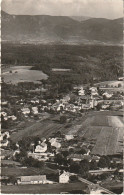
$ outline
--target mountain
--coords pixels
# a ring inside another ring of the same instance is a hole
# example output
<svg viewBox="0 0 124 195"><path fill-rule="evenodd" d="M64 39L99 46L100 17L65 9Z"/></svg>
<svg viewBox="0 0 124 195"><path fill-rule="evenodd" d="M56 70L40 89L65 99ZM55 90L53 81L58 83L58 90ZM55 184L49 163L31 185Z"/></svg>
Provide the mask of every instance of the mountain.
<svg viewBox="0 0 124 195"><path fill-rule="evenodd" d="M67 43L82 43L86 42L117 43L122 43L123 37L123 19L121 18L115 20L111 20L100 18L92 18L80 21L66 16L60 16L38 15L33 16L29 15L11 15L6 13L2 11L1 14L1 26L2 40L7 41L17 41L32 42L48 43L52 42Z"/></svg>
<svg viewBox="0 0 124 195"><path fill-rule="evenodd" d="M84 16L68 16L73 19L81 22L82 21L84 21L90 19L92 17Z"/></svg>

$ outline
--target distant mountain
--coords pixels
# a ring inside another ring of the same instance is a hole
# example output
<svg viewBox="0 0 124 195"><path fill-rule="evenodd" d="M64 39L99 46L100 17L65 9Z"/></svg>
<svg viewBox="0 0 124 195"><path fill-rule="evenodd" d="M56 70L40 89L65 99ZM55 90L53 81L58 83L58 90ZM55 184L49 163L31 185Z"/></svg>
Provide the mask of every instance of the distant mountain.
<svg viewBox="0 0 124 195"><path fill-rule="evenodd" d="M73 19L81 22L82 21L84 21L90 19L92 17L84 16L68 16Z"/></svg>
<svg viewBox="0 0 124 195"><path fill-rule="evenodd" d="M84 20L79 21L79 18L78 20L74 19L74 17L71 18L66 16L60 16L38 15L33 16L27 15L10 15L2 11L1 14L1 26L2 40L7 41L13 41L32 42L51 43L49 42L70 43L74 44L89 42L94 42L114 43L114 44L118 43L122 43L123 37L123 19L121 18L115 20L111 20L100 18L92 18Z"/></svg>

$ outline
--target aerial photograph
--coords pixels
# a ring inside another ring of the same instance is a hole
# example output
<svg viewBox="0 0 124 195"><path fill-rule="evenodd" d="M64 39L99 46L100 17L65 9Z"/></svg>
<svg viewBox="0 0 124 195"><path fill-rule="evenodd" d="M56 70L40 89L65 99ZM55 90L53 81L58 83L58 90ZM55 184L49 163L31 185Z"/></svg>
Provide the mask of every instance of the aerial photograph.
<svg viewBox="0 0 124 195"><path fill-rule="evenodd" d="M1 194L123 194L124 164L123 158L124 124L123 112L124 110L124 85L123 62L123 0L18 0L2 0L1 5L1 132L0 136L1 166L1 175L0 179L1 187Z"/></svg>

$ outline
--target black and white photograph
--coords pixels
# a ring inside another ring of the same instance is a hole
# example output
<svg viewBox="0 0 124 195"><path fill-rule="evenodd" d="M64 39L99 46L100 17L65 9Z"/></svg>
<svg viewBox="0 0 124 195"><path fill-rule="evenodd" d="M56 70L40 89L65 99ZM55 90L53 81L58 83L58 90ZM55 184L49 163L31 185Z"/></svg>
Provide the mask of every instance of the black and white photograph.
<svg viewBox="0 0 124 195"><path fill-rule="evenodd" d="M124 85L123 62L123 0L2 0L1 3L1 127L0 142L1 176L0 180L1 188L1 194L123 194L124 164L123 158L124 144L124 120L123 116L124 106Z"/></svg>

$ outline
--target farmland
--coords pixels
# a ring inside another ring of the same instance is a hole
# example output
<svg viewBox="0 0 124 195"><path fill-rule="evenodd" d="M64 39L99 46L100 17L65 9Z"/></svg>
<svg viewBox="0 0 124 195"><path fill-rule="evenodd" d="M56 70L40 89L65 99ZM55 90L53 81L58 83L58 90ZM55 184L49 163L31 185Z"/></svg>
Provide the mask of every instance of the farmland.
<svg viewBox="0 0 124 195"><path fill-rule="evenodd" d="M54 170L47 167L39 168L30 167L26 168L18 167L2 167L1 171L1 175L4 176L14 176L16 177L21 176L25 176L29 175L27 176L34 175L45 174L49 173L47 174L52 174L57 173L57 170Z"/></svg>
<svg viewBox="0 0 124 195"><path fill-rule="evenodd" d="M66 128L66 124L60 124L60 122L54 119L57 117L51 117L42 121L36 123L13 134L12 133L11 140L15 142L21 140L22 138L30 136L30 135L35 136L37 135L41 137L48 137L53 133L59 131L66 134L73 134L81 136L79 137L84 137L89 143L92 139L94 142L94 146L91 152L92 154L105 155L109 155L116 154L122 152L122 148L123 148L122 144L122 140L124 133L123 124L123 120L120 113L119 112L117 117L116 114L118 113L106 111L104 112L91 112L86 116L79 117L78 121L74 120L68 128Z"/></svg>
<svg viewBox="0 0 124 195"><path fill-rule="evenodd" d="M94 140L94 145L93 149L91 153L93 154L104 155L109 155L116 154L122 152L123 148L122 139L123 139L124 131L124 126L122 120L122 118L118 116L109 116L110 113L108 111L108 115L106 114L102 114L102 117L99 113L99 115L89 116L89 124L90 125L86 126L87 121L85 121L82 125L81 129L79 131L80 136L82 136L82 135L88 140Z"/></svg>
<svg viewBox="0 0 124 195"><path fill-rule="evenodd" d="M77 183L61 184L49 184L33 185L23 185L23 187L20 185L16 186L18 185L12 186L2 186L2 193L6 193L7 194L9 193L14 194L14 193L18 194L22 193L20 194L52 194L50 193L55 194L60 194L60 192L65 192L73 190L85 190L86 188L86 184L81 183L83 182L79 182Z"/></svg>

